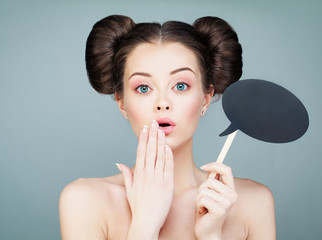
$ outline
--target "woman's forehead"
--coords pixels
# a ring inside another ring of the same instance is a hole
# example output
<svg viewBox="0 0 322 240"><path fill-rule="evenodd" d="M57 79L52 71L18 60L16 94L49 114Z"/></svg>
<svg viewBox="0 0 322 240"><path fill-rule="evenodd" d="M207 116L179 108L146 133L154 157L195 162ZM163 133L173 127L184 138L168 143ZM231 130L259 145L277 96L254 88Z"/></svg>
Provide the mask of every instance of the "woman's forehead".
<svg viewBox="0 0 322 240"><path fill-rule="evenodd" d="M125 70L125 74L130 76L133 72L140 71L145 72L147 71L152 73L155 72L164 72L171 73L175 69L187 67L191 69L195 73L199 72L199 68L197 58L194 53L187 47L180 43L173 42L167 43L157 43L143 43L138 45L129 55L126 61Z"/></svg>

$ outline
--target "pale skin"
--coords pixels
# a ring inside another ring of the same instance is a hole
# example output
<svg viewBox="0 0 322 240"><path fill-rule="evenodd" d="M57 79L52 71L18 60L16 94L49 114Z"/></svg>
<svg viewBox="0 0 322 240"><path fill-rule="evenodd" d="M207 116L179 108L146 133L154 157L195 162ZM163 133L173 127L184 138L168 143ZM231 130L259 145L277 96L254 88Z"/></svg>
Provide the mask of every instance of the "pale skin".
<svg viewBox="0 0 322 240"><path fill-rule="evenodd" d="M155 43L139 44L131 53L126 62L124 76L124 93L122 97L116 95L119 108L123 116L127 115L130 124L139 141L135 164L131 169L123 164L119 165L123 173L104 178L79 179L66 186L60 197L60 216L62 240L85 239L182 239L265 239L269 240L276 239L274 199L270 190L262 184L246 179L234 178L230 167L211 161L202 171L194 163L192 148L193 136L200 118L208 109L213 93L204 93L202 89L201 74L197 60L193 52L179 43ZM176 124L175 131L166 135L151 124L154 120L161 117L171 118ZM208 177L210 172L215 172L221 175L220 180Z"/></svg>

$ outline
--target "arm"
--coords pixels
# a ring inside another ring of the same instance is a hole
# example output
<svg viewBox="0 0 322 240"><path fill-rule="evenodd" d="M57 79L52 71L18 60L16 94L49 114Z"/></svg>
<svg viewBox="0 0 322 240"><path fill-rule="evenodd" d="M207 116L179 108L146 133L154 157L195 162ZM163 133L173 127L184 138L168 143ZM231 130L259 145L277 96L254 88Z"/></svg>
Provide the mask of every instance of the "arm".
<svg viewBox="0 0 322 240"><path fill-rule="evenodd" d="M253 240L257 239L268 240L276 240L275 210L274 198L272 192L265 186L261 184L254 182L254 187L253 185L252 190L249 195L249 203L248 207L249 221L249 227L248 236L247 240Z"/></svg>
<svg viewBox="0 0 322 240"><path fill-rule="evenodd" d="M97 206L97 197L94 192L89 180L83 179L78 179L65 187L61 194L59 201L59 207L60 223L62 240L67 240L98 239L107 239L107 232L104 233L100 220L103 221L99 214L98 208L101 206Z"/></svg>
<svg viewBox="0 0 322 240"><path fill-rule="evenodd" d="M139 221L133 220L132 221L129 230L127 238L127 240L135 240L139 239L154 240L158 240L158 238L159 232L153 231L153 229L149 227L147 227L147 225L140 224Z"/></svg>

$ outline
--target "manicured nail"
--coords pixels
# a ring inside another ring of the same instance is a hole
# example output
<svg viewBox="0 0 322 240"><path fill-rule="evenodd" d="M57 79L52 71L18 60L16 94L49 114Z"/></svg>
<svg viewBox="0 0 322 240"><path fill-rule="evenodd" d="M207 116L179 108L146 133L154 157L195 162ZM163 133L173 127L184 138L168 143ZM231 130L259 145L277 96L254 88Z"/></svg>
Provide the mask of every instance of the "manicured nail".
<svg viewBox="0 0 322 240"><path fill-rule="evenodd" d="M152 121L152 126L153 130L156 130L157 126L157 121L155 120Z"/></svg>
<svg viewBox="0 0 322 240"><path fill-rule="evenodd" d="M122 170L121 166L117 163L115 163L118 169L122 172Z"/></svg>
<svg viewBox="0 0 322 240"><path fill-rule="evenodd" d="M206 165L201 166L200 169L204 170L204 169L208 167L207 163Z"/></svg>
<svg viewBox="0 0 322 240"><path fill-rule="evenodd" d="M148 126L144 125L144 128L142 129L142 133L145 133L143 134L147 133Z"/></svg>

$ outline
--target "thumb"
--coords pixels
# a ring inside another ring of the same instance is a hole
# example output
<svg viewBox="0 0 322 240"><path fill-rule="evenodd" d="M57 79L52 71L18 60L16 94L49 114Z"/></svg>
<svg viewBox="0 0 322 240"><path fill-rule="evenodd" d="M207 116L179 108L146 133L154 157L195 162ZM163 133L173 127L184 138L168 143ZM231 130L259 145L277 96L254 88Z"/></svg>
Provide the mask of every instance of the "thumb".
<svg viewBox="0 0 322 240"><path fill-rule="evenodd" d="M128 196L129 196L130 191L131 191L133 179L133 174L130 168L129 169L126 165L122 164L118 164L116 163L117 166L120 171L121 171L124 178L124 182L126 190L127 197Z"/></svg>
<svg viewBox="0 0 322 240"><path fill-rule="evenodd" d="M208 211L208 209L200 202L198 202L196 208L197 212L199 215L203 215L207 213Z"/></svg>

